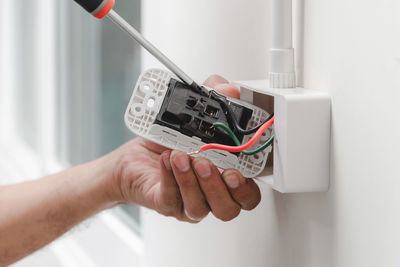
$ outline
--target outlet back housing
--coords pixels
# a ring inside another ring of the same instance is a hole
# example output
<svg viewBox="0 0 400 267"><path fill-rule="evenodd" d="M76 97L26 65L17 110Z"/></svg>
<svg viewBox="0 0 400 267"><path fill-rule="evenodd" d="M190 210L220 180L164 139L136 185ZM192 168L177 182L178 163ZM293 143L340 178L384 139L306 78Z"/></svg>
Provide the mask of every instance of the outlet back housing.
<svg viewBox="0 0 400 267"><path fill-rule="evenodd" d="M329 186L330 164L330 133L331 111L331 101L329 95L319 91L300 88L291 89L287 88L279 89L270 88L268 80L258 80L254 81L236 82L235 85L241 90L241 100L254 104L269 112L274 112L275 119L274 130L274 143L272 160L268 161L264 170L257 178L271 185L274 189L284 193L295 192L309 192L326 191Z"/></svg>

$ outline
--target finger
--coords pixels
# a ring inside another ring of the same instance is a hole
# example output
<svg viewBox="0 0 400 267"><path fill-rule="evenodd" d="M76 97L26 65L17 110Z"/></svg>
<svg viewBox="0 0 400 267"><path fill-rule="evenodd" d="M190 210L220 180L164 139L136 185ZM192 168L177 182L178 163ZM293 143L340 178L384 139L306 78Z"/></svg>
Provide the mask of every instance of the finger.
<svg viewBox="0 0 400 267"><path fill-rule="evenodd" d="M234 86L230 84L218 84L220 85L216 85L214 89L218 92L226 96L239 99L240 97L240 91Z"/></svg>
<svg viewBox="0 0 400 267"><path fill-rule="evenodd" d="M221 76L217 75L214 74L214 75L209 76L203 84L208 87L213 88L217 85L220 84L227 84L230 82Z"/></svg>
<svg viewBox="0 0 400 267"><path fill-rule="evenodd" d="M228 187L232 197L236 202L240 204L241 208L245 210L251 210L255 208L259 203L261 199L261 194L258 186L253 179L247 179L242 176L239 171L234 169L230 169L223 172L222 176L224 180Z"/></svg>
<svg viewBox="0 0 400 267"><path fill-rule="evenodd" d="M160 192L158 200L156 204L159 208L160 212L161 213L167 216L178 216L182 209L183 204L178 185L175 180L170 162L170 158L171 150L166 150L161 155L161 166L160 189L159 187Z"/></svg>
<svg viewBox="0 0 400 267"><path fill-rule="evenodd" d="M236 217L240 212L240 208L239 204L234 201L231 196L223 180L222 179L218 170L211 162L206 159L202 158L195 158L192 164L196 172L197 177L202 190L213 213L216 217L224 221L229 221Z"/></svg>
<svg viewBox="0 0 400 267"><path fill-rule="evenodd" d="M163 151L167 150L167 148L161 145L155 143L151 141L147 140L143 138L137 138L140 145L144 146L146 149L158 154L162 153Z"/></svg>
<svg viewBox="0 0 400 267"><path fill-rule="evenodd" d="M229 81L222 77L218 75L211 75L204 83L205 86L215 89L215 90L224 95L235 98L240 98L240 91L234 86L230 84L229 85Z"/></svg>
<svg viewBox="0 0 400 267"><path fill-rule="evenodd" d="M185 213L182 213L183 207L183 202L182 197L179 190L179 187L175 179L170 161L171 154L171 150L167 150L161 154L161 166L162 173L160 181L160 193L159 210L163 215L176 217L178 220L193 223L197 223L198 221L193 220L188 217Z"/></svg>
<svg viewBox="0 0 400 267"><path fill-rule="evenodd" d="M201 190L194 172L193 173L188 155L180 151L175 150L171 154L170 162L172 167L173 172L181 194L183 202L183 209L182 213L190 219L195 221L199 221L204 218L208 214L210 210L206 202L206 200Z"/></svg>

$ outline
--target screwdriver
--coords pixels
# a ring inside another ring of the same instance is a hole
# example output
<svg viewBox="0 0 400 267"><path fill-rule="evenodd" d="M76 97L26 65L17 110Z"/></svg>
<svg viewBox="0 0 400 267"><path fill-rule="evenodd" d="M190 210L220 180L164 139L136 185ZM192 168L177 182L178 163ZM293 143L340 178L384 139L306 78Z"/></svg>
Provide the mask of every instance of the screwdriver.
<svg viewBox="0 0 400 267"><path fill-rule="evenodd" d="M143 47L156 58L166 67L171 71L184 82L197 92L204 94L208 96L209 94L208 90L200 86L189 76L173 62L151 43L147 40L133 27L113 10L115 2L114 0L73 0L77 3L96 18L101 19L107 17L113 22L118 25L121 29L125 31Z"/></svg>

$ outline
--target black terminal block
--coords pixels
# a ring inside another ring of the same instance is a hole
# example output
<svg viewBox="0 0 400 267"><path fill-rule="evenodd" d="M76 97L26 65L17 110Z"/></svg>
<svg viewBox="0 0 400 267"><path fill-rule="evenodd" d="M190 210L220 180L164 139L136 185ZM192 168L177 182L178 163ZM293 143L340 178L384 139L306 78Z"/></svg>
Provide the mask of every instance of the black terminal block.
<svg viewBox="0 0 400 267"><path fill-rule="evenodd" d="M203 95L191 89L191 87L175 79L171 79L169 84L168 89L160 110L154 123L176 130L190 137L196 136L206 143L218 143L228 145L235 145L231 137L222 129L217 129L211 126L215 122L221 122L229 126L233 130L240 141L242 142L243 136L234 130L226 114L218 101L209 97ZM252 115L253 111L250 109L235 103L226 100L236 116L237 120L242 128L246 127Z"/></svg>

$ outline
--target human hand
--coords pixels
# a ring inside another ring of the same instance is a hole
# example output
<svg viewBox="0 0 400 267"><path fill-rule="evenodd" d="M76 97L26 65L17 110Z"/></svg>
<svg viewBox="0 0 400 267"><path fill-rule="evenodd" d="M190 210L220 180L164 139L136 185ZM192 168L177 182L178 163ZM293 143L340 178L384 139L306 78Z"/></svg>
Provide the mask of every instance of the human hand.
<svg viewBox="0 0 400 267"><path fill-rule="evenodd" d="M260 190L254 180L244 178L239 171L232 169L225 170L221 174L216 166L206 159L201 157L191 158L185 153L177 150L171 150L141 138L136 138L106 156L108 162L114 162L112 177L112 188L115 193L118 202L138 204L154 210L166 216L173 216L179 220L193 223L201 221L210 211L218 218L223 221L229 221L239 215L241 209L248 210L254 209L261 200ZM214 75L206 80L205 85L231 97L239 98L240 92L220 76Z"/></svg>

